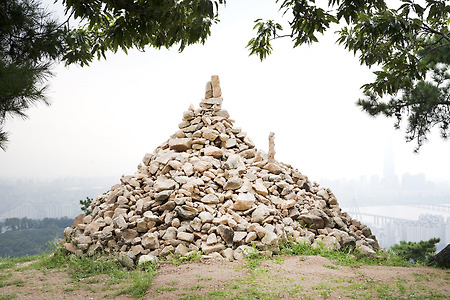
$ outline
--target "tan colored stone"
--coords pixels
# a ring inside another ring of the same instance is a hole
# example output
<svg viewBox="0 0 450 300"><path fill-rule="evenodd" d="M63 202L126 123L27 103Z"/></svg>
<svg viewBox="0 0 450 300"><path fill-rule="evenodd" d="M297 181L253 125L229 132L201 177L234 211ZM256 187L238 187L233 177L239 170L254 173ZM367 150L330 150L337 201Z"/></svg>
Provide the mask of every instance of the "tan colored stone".
<svg viewBox="0 0 450 300"><path fill-rule="evenodd" d="M255 183L254 185L253 183L253 189L259 194L263 196L267 196L268 194L268 190L261 179L257 179Z"/></svg>
<svg viewBox="0 0 450 300"><path fill-rule="evenodd" d="M209 81L206 83L205 92L205 99L208 99L212 97L213 96L212 89L211 81Z"/></svg>
<svg viewBox="0 0 450 300"><path fill-rule="evenodd" d="M144 248L153 250L154 249L159 248L159 244L158 237L157 233L146 233L146 234L142 236L142 245Z"/></svg>
<svg viewBox="0 0 450 300"><path fill-rule="evenodd" d="M251 208L255 202L256 200L253 194L247 193L240 193L237 197L236 201L234 203L234 210L246 210Z"/></svg>
<svg viewBox="0 0 450 300"><path fill-rule="evenodd" d="M264 168L265 169L272 173L277 175L282 173L283 172L283 168L279 165L276 163L269 163L265 165Z"/></svg>
<svg viewBox="0 0 450 300"><path fill-rule="evenodd" d="M214 76L211 76L212 96L213 97L218 97L222 96L222 94L221 90L219 77L216 75L212 75Z"/></svg>
<svg viewBox="0 0 450 300"><path fill-rule="evenodd" d="M202 242L201 246L201 250L206 254L208 254L214 252L218 252L224 249L225 249L225 247L224 245L220 243L212 245L208 245L204 242Z"/></svg>
<svg viewBox="0 0 450 300"><path fill-rule="evenodd" d="M215 233L212 233L208 235L206 242L207 245L213 245L217 243L217 237Z"/></svg>
<svg viewBox="0 0 450 300"><path fill-rule="evenodd" d="M71 243L64 243L63 245L66 250L74 254L76 254L77 248Z"/></svg>
<svg viewBox="0 0 450 300"><path fill-rule="evenodd" d="M212 164L210 162L201 160L202 161L199 161L195 162L193 167L195 171L199 172L203 172L207 170L212 167Z"/></svg>
<svg viewBox="0 0 450 300"><path fill-rule="evenodd" d="M206 139L210 141L215 141L218 136L219 136L219 132L215 130L208 128L203 128L202 131L202 136Z"/></svg>
<svg viewBox="0 0 450 300"><path fill-rule="evenodd" d="M194 235L190 233L186 232L179 232L177 235L177 239L188 242L192 242L194 239Z"/></svg>
<svg viewBox="0 0 450 300"><path fill-rule="evenodd" d="M230 178L225 184L223 188L225 189L223 190L236 190L242 187L243 183L243 180L236 176Z"/></svg>
<svg viewBox="0 0 450 300"><path fill-rule="evenodd" d="M234 232L233 241L234 243L238 243L242 241L247 236L247 232L240 231L236 231Z"/></svg>
<svg viewBox="0 0 450 300"><path fill-rule="evenodd" d="M72 225L73 228L79 227L78 225L83 223L83 218L84 220L85 216L86 215L82 214L78 215L77 218L76 216Z"/></svg>
<svg viewBox="0 0 450 300"><path fill-rule="evenodd" d="M269 137L269 145L268 158L268 162L270 163L274 163L275 161L275 150L274 133L272 132L270 132Z"/></svg>
<svg viewBox="0 0 450 300"><path fill-rule="evenodd" d="M219 203L219 199L216 195L212 194L208 194L203 197L202 196L201 202L208 204L215 204Z"/></svg>
<svg viewBox="0 0 450 300"><path fill-rule="evenodd" d="M281 209L288 209L294 206L297 202L294 200L285 200L287 201L283 201L283 203L281 205Z"/></svg>
<svg viewBox="0 0 450 300"><path fill-rule="evenodd" d="M185 151L191 148L191 142L192 142L190 138L174 138L176 139L171 139L169 142L169 148L176 151Z"/></svg>
<svg viewBox="0 0 450 300"><path fill-rule="evenodd" d="M216 158L218 158L222 157L223 153L223 150L217 147L213 146L209 146L204 148L204 155L207 156L212 156Z"/></svg>
<svg viewBox="0 0 450 300"><path fill-rule="evenodd" d="M174 180L166 178L167 177L161 176L159 176L155 183L153 187L156 192L160 192L166 190L172 190L176 187L176 183Z"/></svg>

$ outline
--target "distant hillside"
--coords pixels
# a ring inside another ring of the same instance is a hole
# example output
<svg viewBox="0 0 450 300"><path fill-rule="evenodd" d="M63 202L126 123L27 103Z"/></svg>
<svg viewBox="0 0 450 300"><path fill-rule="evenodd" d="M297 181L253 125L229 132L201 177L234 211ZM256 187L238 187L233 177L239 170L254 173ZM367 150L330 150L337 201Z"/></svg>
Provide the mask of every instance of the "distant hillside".
<svg viewBox="0 0 450 300"><path fill-rule="evenodd" d="M27 220L29 224L32 224L34 228L20 229L20 227L12 227L16 223L25 223L23 222L14 222L15 220L10 221L6 227L2 222L2 229L7 231L0 234L0 257L15 257L29 255L36 255L48 250L47 242L52 241L63 237L63 232L64 228L72 225L73 220L66 218L61 218L59 219ZM19 221L24 219L18 219Z"/></svg>

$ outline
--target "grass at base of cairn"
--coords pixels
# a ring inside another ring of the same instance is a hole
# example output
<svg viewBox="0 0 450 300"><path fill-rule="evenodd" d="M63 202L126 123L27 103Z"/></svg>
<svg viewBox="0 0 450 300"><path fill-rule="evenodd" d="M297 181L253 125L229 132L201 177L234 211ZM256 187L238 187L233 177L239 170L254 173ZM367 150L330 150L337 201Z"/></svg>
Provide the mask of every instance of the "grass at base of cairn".
<svg viewBox="0 0 450 300"><path fill-rule="evenodd" d="M107 297L113 297L125 294L137 298L142 298L152 284L152 280L157 273L157 266L151 263L142 265L130 270L123 267L118 261L117 257L112 255L100 254L92 256L82 255L76 256L68 254L65 249L60 246L53 249L53 254L45 254L38 256L7 258L0 258L0 270L8 272L12 269L19 269L18 264L30 261L35 262L22 268L30 268L42 270L46 273L50 268L67 272L74 283L83 279L94 282L101 282L113 292ZM329 250L320 245L314 248L308 244L286 242L279 245L279 249L270 257L261 252L253 251L246 256L246 263L244 267L256 272L262 260L270 259L277 263L281 263L284 255L307 256L313 255L322 256L332 260L340 265L354 267L362 265L397 266L410 266L414 265L388 250L378 251L376 257L367 257L363 255L356 249ZM171 256L170 261L175 265L202 260L202 252L193 252L185 257L179 257ZM19 282L5 282L2 284L19 284ZM399 289L403 288L399 284Z"/></svg>

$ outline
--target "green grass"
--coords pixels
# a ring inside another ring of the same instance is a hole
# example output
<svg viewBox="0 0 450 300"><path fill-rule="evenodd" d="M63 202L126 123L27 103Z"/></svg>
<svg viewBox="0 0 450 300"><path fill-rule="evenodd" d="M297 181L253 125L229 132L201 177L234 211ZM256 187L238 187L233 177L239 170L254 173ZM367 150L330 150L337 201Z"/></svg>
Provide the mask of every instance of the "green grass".
<svg viewBox="0 0 450 300"><path fill-rule="evenodd" d="M102 255L92 256L83 255L77 256L67 254L64 249L58 248L53 254L41 257L33 266L38 269L58 269L65 270L69 275L73 283L86 278L83 282L87 284L103 283L100 279L94 277L98 275L107 275L103 282L108 286L121 285L125 282L131 282L111 296L116 296L126 294L136 298L140 298L145 295L146 291L150 286L153 278L156 274L156 266L150 263L142 265L133 270L128 270L120 265L118 261L115 257ZM70 291L70 286L65 291Z"/></svg>
<svg viewBox="0 0 450 300"><path fill-rule="evenodd" d="M271 257L267 257L255 251L250 252L245 258L245 264L238 269L245 272L245 276L230 281L225 284L223 289L210 290L207 283L214 278L200 274L196 275L199 284L188 287L178 296L185 299L276 299L284 297L301 299L318 298L326 299L334 296L333 293L339 293L353 299L367 299L371 298L394 299L448 299L447 295L442 295L426 287L427 283L434 280L441 280L444 284L448 284L450 279L449 273L443 275L412 273L414 277L411 282L401 279L386 283L375 281L369 278L357 279L336 278L332 279L321 278L318 284L307 288L304 283L307 278L303 276L294 279L277 275L262 261L270 260L281 268L287 255L296 255L300 261L306 260L311 255L319 255L330 259L334 262L324 264L323 266L333 270L364 265L393 266L413 266L410 263L390 252L378 252L376 258L367 258L358 251L353 249L346 249L339 251L326 250L320 245L315 248L306 244L287 243L281 244L280 251ZM141 298L145 295L157 271L156 266L150 263L128 270L122 267L115 256L99 255L90 257L85 255L76 256L70 255L62 248L56 248L51 255L45 255L28 257L6 258L0 258L0 288L6 286L20 286L26 284L23 280L11 280L11 274L20 270L17 266L21 263L36 260L28 268L38 269L44 275L54 270L67 272L70 280L63 290L68 294L80 288L93 293L102 291L110 293L104 297L112 298L125 294L132 297ZM193 252L185 257L170 257L174 265L201 260L201 252ZM178 281L173 281L166 285L158 288L157 292L174 292L178 290ZM1 299L15 299L16 295L3 295ZM43 289L49 289L44 284Z"/></svg>
<svg viewBox="0 0 450 300"><path fill-rule="evenodd" d="M9 281L6 281L0 282L0 288L8 286L12 286L13 285L19 287L24 286L24 284L23 280L19 279L15 280Z"/></svg>
<svg viewBox="0 0 450 300"><path fill-rule="evenodd" d="M30 256L10 257L0 257L0 270L10 269L14 268L18 264L36 260L43 256L41 255L35 255L34 256Z"/></svg>
<svg viewBox="0 0 450 300"><path fill-rule="evenodd" d="M279 254L298 255L312 255L321 256L336 261L338 264L346 266L355 267L363 265L397 266L407 267L412 265L411 263L389 251L385 252L381 251L377 252L377 257L373 258L363 255L358 249L350 248L345 248L338 251L326 249L320 244L315 248L308 244L287 242L280 245L281 250Z"/></svg>
<svg viewBox="0 0 450 300"><path fill-rule="evenodd" d="M172 254L170 258L173 264L173 265L177 266L181 264L196 261L201 261L202 259L202 252L200 251L192 251L187 255L185 256L173 255Z"/></svg>
<svg viewBox="0 0 450 300"><path fill-rule="evenodd" d="M326 264L323 266L330 269L335 269L333 270L340 269L336 266L331 264Z"/></svg>
<svg viewBox="0 0 450 300"><path fill-rule="evenodd" d="M160 291L174 291L178 289L178 288L171 286L161 286L163 287L158 287L157 289L158 293Z"/></svg>
<svg viewBox="0 0 450 300"><path fill-rule="evenodd" d="M133 281L133 284L127 288L119 292L117 295L128 294L136 298L140 298L145 295L147 290L150 286L153 278L156 274L156 268L153 266L148 265L148 266L131 272L131 277Z"/></svg>
<svg viewBox="0 0 450 300"><path fill-rule="evenodd" d="M10 294L12 295L0 295L0 300L6 300L15 299L18 297L14 294Z"/></svg>
<svg viewBox="0 0 450 300"><path fill-rule="evenodd" d="M204 277L199 274L196 275L196 276L199 281L205 280L208 281L214 279L211 277Z"/></svg>
<svg viewBox="0 0 450 300"><path fill-rule="evenodd" d="M205 288L206 287L198 284L196 285L195 285L191 287L187 288L192 291L195 290L201 290Z"/></svg>

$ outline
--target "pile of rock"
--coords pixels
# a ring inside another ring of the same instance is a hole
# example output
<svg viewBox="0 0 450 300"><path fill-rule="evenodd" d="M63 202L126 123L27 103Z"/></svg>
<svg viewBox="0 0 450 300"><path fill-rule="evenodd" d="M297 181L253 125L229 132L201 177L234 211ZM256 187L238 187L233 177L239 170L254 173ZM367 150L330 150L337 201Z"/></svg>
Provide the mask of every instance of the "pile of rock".
<svg viewBox="0 0 450 300"><path fill-rule="evenodd" d="M355 246L368 255L373 255L379 246L370 229L341 210L335 197L331 191L309 181L308 177L288 165L275 160L274 135L270 134L268 155L256 149L253 143L240 128L234 127L227 111L222 109L221 91L218 77L213 75L211 81L207 83L205 98L201 100L200 108L185 111L177 132L151 154L146 154L134 175L122 176L120 183L112 187L109 192L96 198L90 206L90 215L77 217L72 228L65 228L65 249L77 254L101 251L119 253L126 265L169 255L185 255L193 251L201 251L204 255L231 260L241 258L246 251L256 248L267 251L275 250L281 241L288 240L316 245L320 243L325 247L337 250L344 246Z"/></svg>

